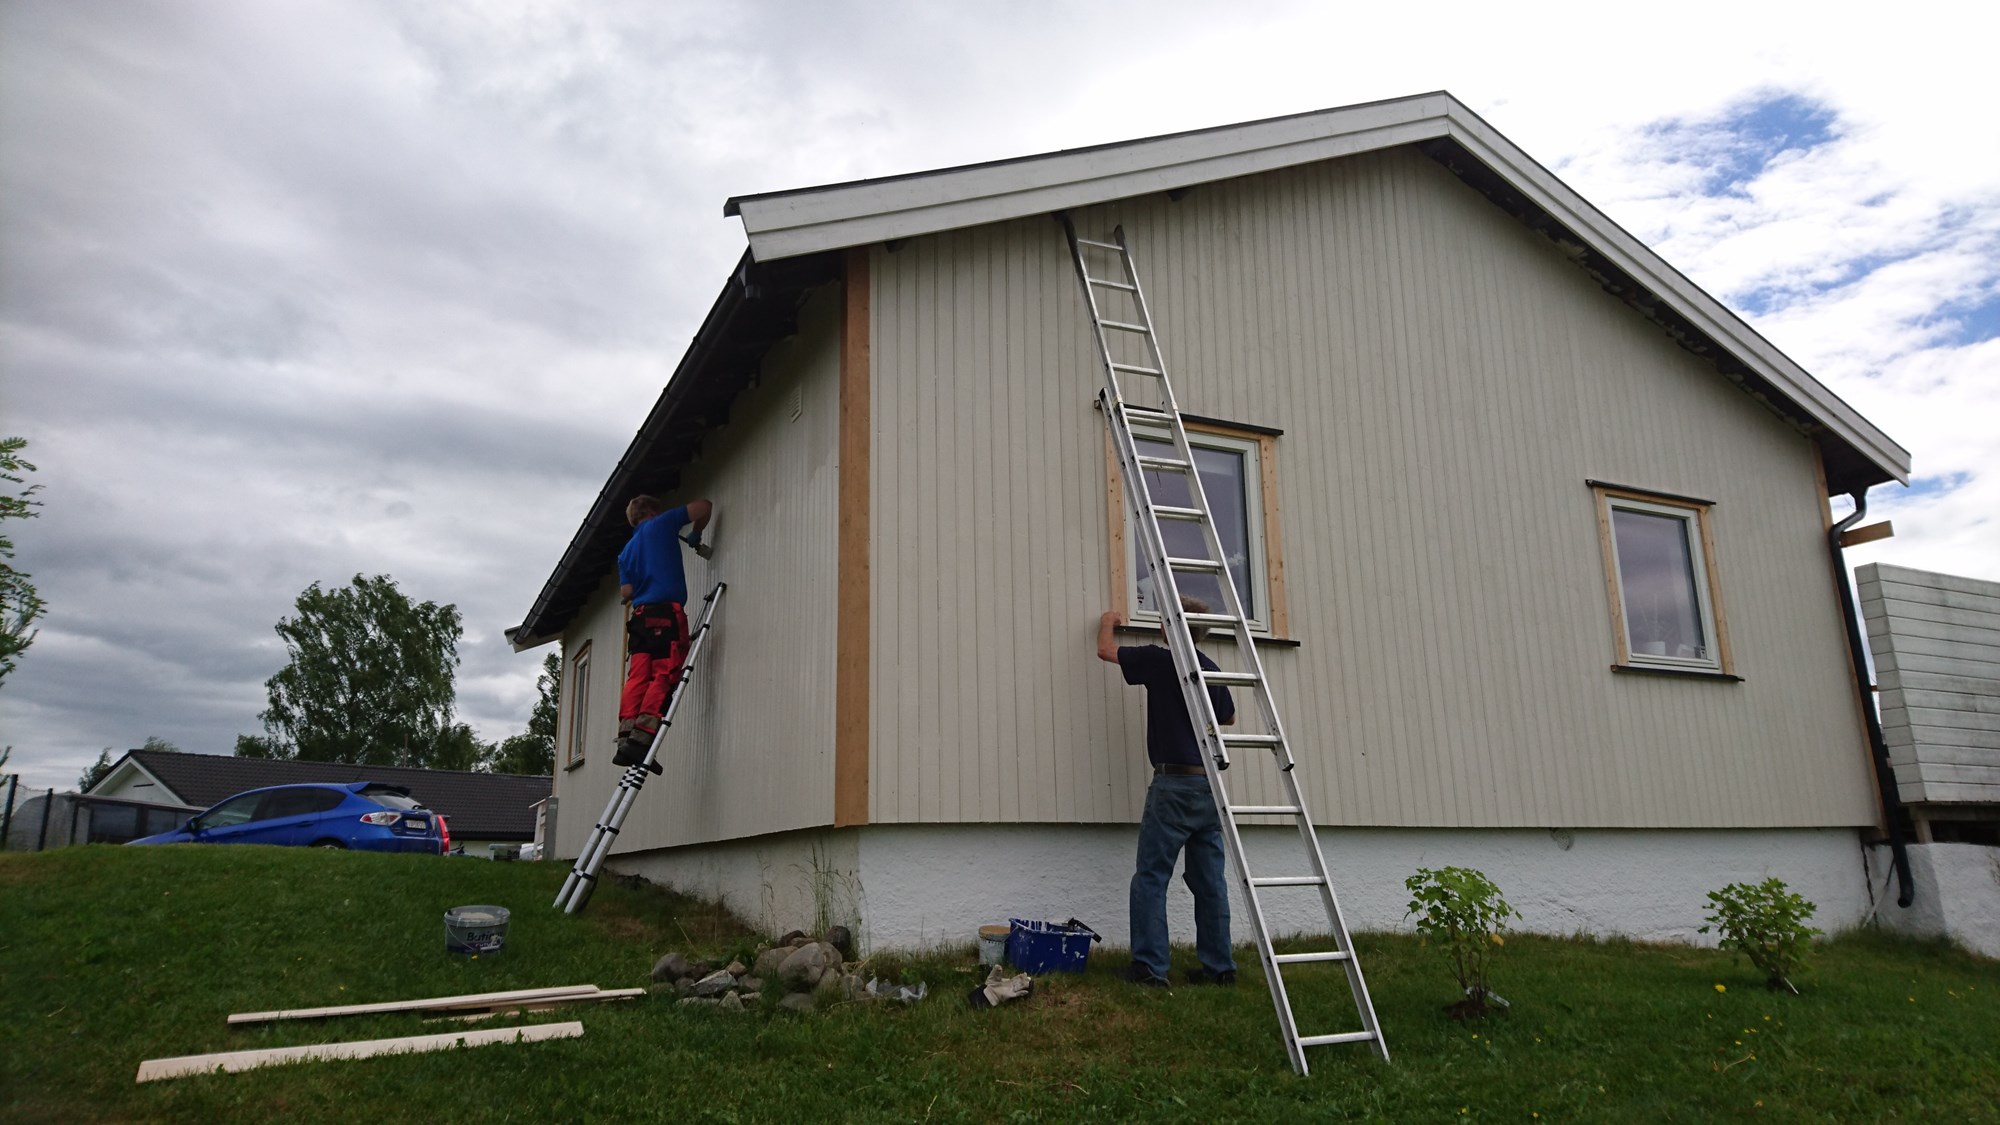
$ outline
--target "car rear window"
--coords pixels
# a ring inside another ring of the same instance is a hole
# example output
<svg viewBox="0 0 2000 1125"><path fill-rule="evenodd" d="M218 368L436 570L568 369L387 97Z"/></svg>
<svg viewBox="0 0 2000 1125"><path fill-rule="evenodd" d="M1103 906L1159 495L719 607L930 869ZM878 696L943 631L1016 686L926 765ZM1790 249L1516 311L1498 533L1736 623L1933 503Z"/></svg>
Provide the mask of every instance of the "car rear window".
<svg viewBox="0 0 2000 1125"><path fill-rule="evenodd" d="M365 798L386 807L406 811L423 811L426 807L406 794L385 788L365 788L359 794Z"/></svg>

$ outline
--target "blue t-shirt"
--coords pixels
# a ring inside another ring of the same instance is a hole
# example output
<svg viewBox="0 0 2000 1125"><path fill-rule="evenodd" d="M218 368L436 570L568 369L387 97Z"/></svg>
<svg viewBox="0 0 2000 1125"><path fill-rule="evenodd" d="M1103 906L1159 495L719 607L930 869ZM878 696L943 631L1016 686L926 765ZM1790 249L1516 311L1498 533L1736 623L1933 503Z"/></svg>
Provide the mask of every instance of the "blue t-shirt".
<svg viewBox="0 0 2000 1125"><path fill-rule="evenodd" d="M1127 683L1147 688L1147 753L1153 764L1203 765L1180 686L1179 675L1170 650L1158 645L1120 647L1117 651L1119 665ZM1232 697L1227 688L1212 686L1207 689L1218 720L1226 725L1236 716ZM1204 654L1197 653L1202 668L1219 672L1219 667Z"/></svg>
<svg viewBox="0 0 2000 1125"><path fill-rule="evenodd" d="M686 506L672 509L641 522L634 530L631 538L618 556L619 583L633 587L632 603L642 605L673 603L686 604L687 593L683 562L677 532L690 522Z"/></svg>

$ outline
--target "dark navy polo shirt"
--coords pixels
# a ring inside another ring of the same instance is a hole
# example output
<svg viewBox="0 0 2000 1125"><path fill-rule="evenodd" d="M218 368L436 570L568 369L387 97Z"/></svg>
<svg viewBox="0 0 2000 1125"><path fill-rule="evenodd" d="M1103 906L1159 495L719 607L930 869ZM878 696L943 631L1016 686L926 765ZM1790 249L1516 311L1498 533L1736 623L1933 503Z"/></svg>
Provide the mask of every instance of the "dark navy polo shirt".
<svg viewBox="0 0 2000 1125"><path fill-rule="evenodd" d="M1117 650L1118 662L1126 683L1147 688L1147 745L1149 758L1153 764L1203 765L1180 686L1179 677L1171 652L1160 645L1122 646ZM1210 699L1219 721L1227 725L1235 716L1234 702L1227 687L1209 686ZM1219 672L1219 667L1204 654L1197 653L1202 668Z"/></svg>

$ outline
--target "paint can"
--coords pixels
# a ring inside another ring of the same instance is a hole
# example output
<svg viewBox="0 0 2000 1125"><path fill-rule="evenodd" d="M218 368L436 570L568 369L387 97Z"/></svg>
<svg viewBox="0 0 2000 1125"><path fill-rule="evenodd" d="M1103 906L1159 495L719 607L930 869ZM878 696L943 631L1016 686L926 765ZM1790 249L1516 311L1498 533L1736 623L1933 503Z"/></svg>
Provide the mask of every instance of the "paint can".
<svg viewBox="0 0 2000 1125"><path fill-rule="evenodd" d="M983 967L997 965L1002 962L1011 930L1008 925L983 925L978 930L978 946L979 964Z"/></svg>

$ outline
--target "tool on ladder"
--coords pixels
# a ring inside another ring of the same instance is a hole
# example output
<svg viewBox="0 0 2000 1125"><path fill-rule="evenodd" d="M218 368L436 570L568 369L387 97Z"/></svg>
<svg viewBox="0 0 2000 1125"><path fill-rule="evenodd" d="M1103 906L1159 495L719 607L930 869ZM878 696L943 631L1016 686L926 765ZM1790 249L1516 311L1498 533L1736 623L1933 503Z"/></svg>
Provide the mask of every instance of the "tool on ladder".
<svg viewBox="0 0 2000 1125"><path fill-rule="evenodd" d="M1385 1062L1389 1057L1308 811L1270 685L1250 635L1250 623L1196 467L1195 457L1169 382L1166 364L1121 225L1108 242L1080 238L1069 215L1060 215L1087 304L1106 379L1098 399L1112 438L1138 540L1199 747L1212 764L1206 772L1221 821L1226 850L1249 908L1255 943L1273 999L1287 1053L1297 1074L1308 1074L1305 1047L1371 1040ZM1301 1036L1282 972L1286 966L1332 962L1344 967L1363 1031ZM1335 943L1331 951L1276 954L1260 896L1269 888L1317 887ZM1309 861L1310 874L1256 878L1249 870L1238 819L1273 814L1293 817ZM1284 804L1232 805L1224 777L1232 749L1268 751L1282 781ZM1256 697L1266 734L1222 734L1207 687L1243 687ZM1242 668L1233 672L1202 669L1190 628L1193 624L1233 630ZM1208 575L1218 580L1225 612L1191 613L1181 607L1179 575ZM1161 521L1197 526L1206 545L1206 558L1170 554ZM1166 504L1155 500L1152 474L1183 477L1189 504ZM1127 382L1157 387L1158 399L1141 402L1125 392ZM1090 269L1091 259L1116 264L1116 275ZM1142 453L1140 443L1171 447L1171 453Z"/></svg>
<svg viewBox="0 0 2000 1125"><path fill-rule="evenodd" d="M689 649L677 682L667 702L659 726L642 762L625 768L602 817L594 827L553 905L567 913L576 914L586 905L594 889L599 870L654 763L697 666L697 662L727 585L719 581L705 598L702 614L690 637Z"/></svg>

